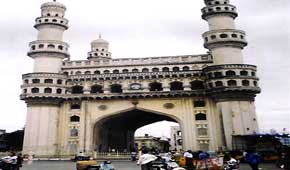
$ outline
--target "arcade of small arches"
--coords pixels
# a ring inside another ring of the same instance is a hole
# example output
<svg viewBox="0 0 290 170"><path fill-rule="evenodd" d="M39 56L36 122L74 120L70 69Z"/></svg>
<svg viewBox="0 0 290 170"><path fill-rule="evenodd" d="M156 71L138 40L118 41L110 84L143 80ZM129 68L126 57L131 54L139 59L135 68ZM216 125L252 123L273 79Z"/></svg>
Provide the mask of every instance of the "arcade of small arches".
<svg viewBox="0 0 290 170"><path fill-rule="evenodd" d="M187 71L191 70L189 66L184 66L181 68L176 66L171 68L167 67L163 67L161 68L155 67L151 69L147 68L144 68L140 69L134 68L130 70L126 68L127 69L122 69L106 70L102 71L102 72L98 70L91 72L93 71L87 71L81 72L83 71L70 72L64 71L63 74L68 75L79 75L86 74L84 75L97 74L107 74L114 73L112 74L127 73L143 73L156 72L160 72L160 71L164 72L168 72L173 71L173 72L182 71Z"/></svg>

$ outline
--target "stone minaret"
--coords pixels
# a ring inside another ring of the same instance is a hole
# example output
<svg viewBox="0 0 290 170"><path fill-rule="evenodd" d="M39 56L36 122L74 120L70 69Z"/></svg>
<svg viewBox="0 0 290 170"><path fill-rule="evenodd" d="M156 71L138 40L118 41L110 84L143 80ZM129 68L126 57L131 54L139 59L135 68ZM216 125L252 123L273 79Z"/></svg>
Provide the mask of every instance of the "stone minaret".
<svg viewBox="0 0 290 170"><path fill-rule="evenodd" d="M59 73L60 71L63 59L67 58L69 57L68 50L69 45L62 41L64 32L68 27L68 20L64 18L66 7L63 5L55 1L51 2L45 3L41 6L41 17L36 18L36 23L34 26L38 31L37 40L30 43L30 50L28 53L29 56L34 59L34 72L40 72Z"/></svg>
<svg viewBox="0 0 290 170"><path fill-rule="evenodd" d="M233 136L238 135L243 135L256 133L258 130L257 120L255 110L254 99L256 94L260 92L260 88L258 86L258 79L256 75L256 66L245 64L244 65L242 51L247 44L244 31L236 29L234 20L238 15L236 9L236 7L230 4L229 0L204 0L206 5L202 10L202 18L208 22L209 26L209 31L204 33L203 36L205 42L204 47L208 49L213 56L214 64L204 69L207 78L206 82L209 93L216 102L217 111L221 118L224 135L222 137L224 140L224 146L232 150Z"/></svg>
<svg viewBox="0 0 290 170"><path fill-rule="evenodd" d="M32 153L39 156L43 155L56 155L58 146L57 137L57 128L61 102L66 90L65 83L66 75L61 74L61 68L63 60L69 57L68 48L69 44L62 42L63 33L68 27L68 20L64 18L66 7L60 3L55 1L44 3L41 7L41 17L36 18L36 23L34 27L38 30L37 40L29 43L30 49L27 55L34 59L34 68L33 73L23 75L23 82L21 99L26 101L27 105L27 117L25 131L23 150L24 153Z"/></svg>
<svg viewBox="0 0 290 170"><path fill-rule="evenodd" d="M106 60L111 59L111 52L109 52L109 42L103 39L102 38L100 34L98 39L91 42L91 50L92 51L88 52L88 59L91 60Z"/></svg>

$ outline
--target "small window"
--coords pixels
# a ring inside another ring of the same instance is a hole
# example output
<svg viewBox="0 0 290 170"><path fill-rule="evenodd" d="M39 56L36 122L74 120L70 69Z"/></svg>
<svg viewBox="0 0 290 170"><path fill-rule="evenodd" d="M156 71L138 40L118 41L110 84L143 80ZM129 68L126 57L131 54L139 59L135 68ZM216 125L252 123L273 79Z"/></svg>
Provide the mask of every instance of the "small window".
<svg viewBox="0 0 290 170"><path fill-rule="evenodd" d="M113 70L114 75L115 74L119 73L119 70Z"/></svg>
<svg viewBox="0 0 290 170"><path fill-rule="evenodd" d="M128 73L130 71L127 69L123 69L122 72L124 73Z"/></svg>
<svg viewBox="0 0 290 170"><path fill-rule="evenodd" d="M181 82L176 81L171 83L170 84L170 90L173 91L178 91L183 90L183 83Z"/></svg>
<svg viewBox="0 0 290 170"><path fill-rule="evenodd" d="M72 94L82 94L83 92L83 87L81 86L74 86L71 88Z"/></svg>
<svg viewBox="0 0 290 170"><path fill-rule="evenodd" d="M154 68L153 67L152 72L159 72L159 68Z"/></svg>
<svg viewBox="0 0 290 170"><path fill-rule="evenodd" d="M44 48L44 44L40 44L39 43L38 48Z"/></svg>
<svg viewBox="0 0 290 170"><path fill-rule="evenodd" d="M143 72L145 73L149 72L149 69L147 68L143 68L142 71Z"/></svg>
<svg viewBox="0 0 290 170"><path fill-rule="evenodd" d="M221 7L216 7L217 12L218 11L221 11Z"/></svg>
<svg viewBox="0 0 290 170"><path fill-rule="evenodd" d="M26 78L24 81L25 84L28 84L29 82L28 78L27 80Z"/></svg>
<svg viewBox="0 0 290 170"><path fill-rule="evenodd" d="M237 86L237 82L234 80L230 80L227 82L228 86L233 87L233 86Z"/></svg>
<svg viewBox="0 0 290 170"><path fill-rule="evenodd" d="M235 76L237 74L233 71L227 71L226 74L226 76Z"/></svg>
<svg viewBox="0 0 290 170"><path fill-rule="evenodd" d="M111 85L111 93L122 93L123 92L122 87L122 86L118 84L115 84Z"/></svg>
<svg viewBox="0 0 290 170"><path fill-rule="evenodd" d="M179 67L173 67L173 71L179 71L180 70Z"/></svg>
<svg viewBox="0 0 290 170"><path fill-rule="evenodd" d="M57 84L62 84L62 80L60 79L58 79L57 82Z"/></svg>
<svg viewBox="0 0 290 170"><path fill-rule="evenodd" d="M204 82L202 81L197 80L193 81L189 84L191 84L191 89L194 90L203 90L204 88Z"/></svg>
<svg viewBox="0 0 290 170"><path fill-rule="evenodd" d="M100 71L94 71L94 74L100 74Z"/></svg>
<svg viewBox="0 0 290 170"><path fill-rule="evenodd" d="M222 87L223 86L223 82L221 81L217 81L216 83L215 81L215 86L218 87Z"/></svg>
<svg viewBox="0 0 290 170"><path fill-rule="evenodd" d="M195 120L199 121L200 120L207 120L207 118L206 114L202 113L199 113L195 115Z"/></svg>
<svg viewBox="0 0 290 170"><path fill-rule="evenodd" d="M194 107L205 107L206 106L206 102L202 100L196 100L198 101L194 101Z"/></svg>
<svg viewBox="0 0 290 170"><path fill-rule="evenodd" d="M44 91L44 93L52 93L52 89L50 88L45 88Z"/></svg>
<svg viewBox="0 0 290 170"><path fill-rule="evenodd" d="M51 16L51 14L49 13L47 13L47 16Z"/></svg>
<svg viewBox="0 0 290 170"><path fill-rule="evenodd" d="M57 17L60 15L56 14L54 15Z"/></svg>
<svg viewBox="0 0 290 170"><path fill-rule="evenodd" d="M36 84L39 83L40 83L40 79L32 79L32 83Z"/></svg>
<svg viewBox="0 0 290 170"><path fill-rule="evenodd" d="M57 94L61 94L62 93L62 89L58 89L56 90Z"/></svg>
<svg viewBox="0 0 290 170"><path fill-rule="evenodd" d="M220 38L227 38L229 36L226 34L220 34Z"/></svg>
<svg viewBox="0 0 290 170"><path fill-rule="evenodd" d="M53 80L51 79L46 79L45 78L44 83L51 84L53 83Z"/></svg>
<svg viewBox="0 0 290 170"><path fill-rule="evenodd" d="M151 83L149 84L150 90L151 91L162 91L163 90L162 85L163 84L156 82Z"/></svg>
<svg viewBox="0 0 290 170"><path fill-rule="evenodd" d="M90 75L92 73L90 71L86 71L85 73L86 75Z"/></svg>
<svg viewBox="0 0 290 170"><path fill-rule="evenodd" d="M31 93L39 93L39 88L32 88L31 91Z"/></svg>
<svg viewBox="0 0 290 170"><path fill-rule="evenodd" d="M187 66L185 66L181 69L183 69L183 71L189 71L191 69Z"/></svg>
<svg viewBox="0 0 290 170"><path fill-rule="evenodd" d="M78 71L74 74L79 75L83 74L82 73L81 71Z"/></svg>
<svg viewBox="0 0 290 170"><path fill-rule="evenodd" d="M163 70L161 71L165 72L169 72L169 68L167 67L165 67L161 69Z"/></svg>
<svg viewBox="0 0 290 170"><path fill-rule="evenodd" d="M248 72L246 71L241 71L240 74L242 76L248 76Z"/></svg>
<svg viewBox="0 0 290 170"><path fill-rule="evenodd" d="M33 50L37 49L36 48L35 45L31 46L32 51Z"/></svg>
<svg viewBox="0 0 290 170"><path fill-rule="evenodd" d="M135 73L139 72L139 70L137 69L133 69L132 72Z"/></svg>
<svg viewBox="0 0 290 170"><path fill-rule="evenodd" d="M55 48L55 45L51 44L50 44L46 47L51 48Z"/></svg>
<svg viewBox="0 0 290 170"><path fill-rule="evenodd" d="M23 93L26 94L27 93L27 89L23 89Z"/></svg>
<svg viewBox="0 0 290 170"><path fill-rule="evenodd" d="M256 76L256 73L255 72L251 72L251 74L252 76Z"/></svg>
<svg viewBox="0 0 290 170"><path fill-rule="evenodd" d="M111 72L108 70L104 70L104 74L107 74Z"/></svg>
<svg viewBox="0 0 290 170"><path fill-rule="evenodd" d="M257 81L254 81L253 83L256 88L258 85Z"/></svg>
<svg viewBox="0 0 290 170"><path fill-rule="evenodd" d="M58 48L59 50L63 50L63 46L59 45Z"/></svg>
<svg viewBox="0 0 290 170"><path fill-rule="evenodd" d="M70 117L70 122L80 122L80 117L75 115Z"/></svg>
<svg viewBox="0 0 290 170"><path fill-rule="evenodd" d="M213 40L216 39L216 35L212 35L209 37Z"/></svg>
<svg viewBox="0 0 290 170"><path fill-rule="evenodd" d="M250 84L251 83L247 80L243 80L242 82L242 86L249 86Z"/></svg>
<svg viewBox="0 0 290 170"><path fill-rule="evenodd" d="M232 34L232 38L237 38L238 37L237 34Z"/></svg>
<svg viewBox="0 0 290 170"><path fill-rule="evenodd" d="M80 109L81 107L81 105L79 104L73 103L75 104L71 104L70 108L73 109Z"/></svg>
<svg viewBox="0 0 290 170"><path fill-rule="evenodd" d="M52 22L57 22L57 20L55 19L53 19Z"/></svg>

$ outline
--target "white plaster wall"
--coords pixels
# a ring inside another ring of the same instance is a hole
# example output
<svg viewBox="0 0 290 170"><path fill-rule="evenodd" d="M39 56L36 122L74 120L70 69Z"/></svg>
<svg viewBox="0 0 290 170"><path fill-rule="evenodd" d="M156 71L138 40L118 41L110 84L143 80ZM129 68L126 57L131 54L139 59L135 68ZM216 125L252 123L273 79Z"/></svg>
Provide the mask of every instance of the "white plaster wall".
<svg viewBox="0 0 290 170"><path fill-rule="evenodd" d="M44 25L46 26L43 26L39 29L38 34L38 35L37 39L40 40L47 40L62 41L63 36L63 32L64 32L63 28L56 26L50 26Z"/></svg>
<svg viewBox="0 0 290 170"><path fill-rule="evenodd" d="M27 118L25 130L24 144L23 149L23 153L28 153L32 152L36 155L55 155L56 151L57 137L57 130L58 116L59 108L56 106L49 106L33 105L28 107L27 114Z"/></svg>
<svg viewBox="0 0 290 170"><path fill-rule="evenodd" d="M61 69L62 61L62 59L57 57L44 56L34 57L34 71L32 72L44 72L55 73L59 73Z"/></svg>
<svg viewBox="0 0 290 170"><path fill-rule="evenodd" d="M217 48L213 48L211 51L213 56L214 64L243 64L243 61L242 50L238 48L230 47L219 47Z"/></svg>
<svg viewBox="0 0 290 170"><path fill-rule="evenodd" d="M209 29L211 30L228 29L235 29L235 26L234 19L228 16L224 16L220 15L218 16L211 17L208 19Z"/></svg>
<svg viewBox="0 0 290 170"><path fill-rule="evenodd" d="M256 120L256 115L255 110L254 103L249 101L231 101L227 102L221 102L217 103L217 107L220 113L221 114L222 114L224 130L225 134L226 142L227 147L230 149L232 148L232 135L243 135L252 134L256 132L258 132L258 125Z"/></svg>

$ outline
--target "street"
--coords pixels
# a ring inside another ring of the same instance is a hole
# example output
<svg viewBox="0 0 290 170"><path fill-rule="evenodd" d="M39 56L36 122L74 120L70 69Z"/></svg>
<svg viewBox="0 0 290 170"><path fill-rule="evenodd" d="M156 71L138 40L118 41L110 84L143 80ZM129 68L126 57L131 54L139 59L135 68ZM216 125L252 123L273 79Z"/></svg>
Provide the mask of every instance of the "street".
<svg viewBox="0 0 290 170"><path fill-rule="evenodd" d="M26 162L25 162L23 167L22 170L76 170L75 166L75 162L65 161L35 161L29 164ZM137 166L135 162L125 161L116 161L112 163L114 165L116 170L140 170L140 167ZM276 168L274 164L263 164L259 167L263 170L281 170L277 168ZM243 170L250 170L250 167L246 164L242 164L240 169Z"/></svg>

